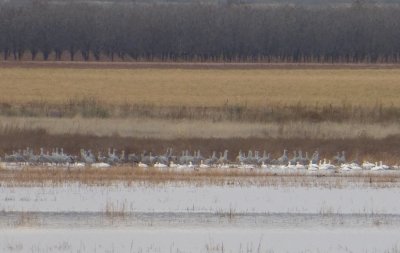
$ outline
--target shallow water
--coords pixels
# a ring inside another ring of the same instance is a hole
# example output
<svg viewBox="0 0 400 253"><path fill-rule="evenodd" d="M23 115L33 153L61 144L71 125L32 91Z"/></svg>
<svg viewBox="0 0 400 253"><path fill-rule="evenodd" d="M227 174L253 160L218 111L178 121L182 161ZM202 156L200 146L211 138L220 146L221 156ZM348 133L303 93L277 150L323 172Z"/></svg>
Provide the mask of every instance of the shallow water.
<svg viewBox="0 0 400 253"><path fill-rule="evenodd" d="M121 217L112 217L98 213L34 213L24 216L20 213L2 213L0 220L0 252L150 252L299 252L399 252L400 246L400 215L329 215L307 214L258 214L230 216L205 213L143 213L127 214Z"/></svg>
<svg viewBox="0 0 400 253"><path fill-rule="evenodd" d="M400 187L383 188L365 187L350 185L343 188L311 187L242 186L175 184L167 184L150 186L141 184L130 185L118 184L106 186L88 186L74 183L55 186L32 186L0 187L0 215L0 252L36 252L40 253L75 252L267 252L400 252L400 206L398 199Z"/></svg>
<svg viewBox="0 0 400 253"><path fill-rule="evenodd" d="M2 212L0 216L0 228L17 228L21 227L32 228L94 228L98 229L108 227L128 228L135 227L184 228L208 228L212 227L219 228L266 228L264 229L321 228L339 229L348 228L400 228L400 215L376 214L293 214L277 213L273 214L263 213L242 214L228 213L174 213L170 212L162 213L116 213L112 214L85 212L80 213L32 212L27 213L21 212Z"/></svg>

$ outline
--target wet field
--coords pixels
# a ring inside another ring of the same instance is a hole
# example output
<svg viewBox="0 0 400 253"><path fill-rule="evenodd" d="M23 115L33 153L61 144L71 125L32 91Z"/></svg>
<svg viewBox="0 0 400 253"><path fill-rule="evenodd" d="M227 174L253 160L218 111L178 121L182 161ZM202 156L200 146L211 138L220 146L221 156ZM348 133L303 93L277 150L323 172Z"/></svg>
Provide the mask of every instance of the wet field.
<svg viewBox="0 0 400 253"><path fill-rule="evenodd" d="M128 214L118 217L112 217L97 213L33 213L29 214L31 218L21 218L21 213L10 213L2 216L0 234L0 252L7 252L398 252L400 245L399 231L400 215L347 215L289 214L275 214L225 215L194 213L190 214L160 213L156 214L146 213Z"/></svg>
<svg viewBox="0 0 400 253"><path fill-rule="evenodd" d="M400 191L398 184L371 186L350 182L345 185L329 183L332 178L317 178L314 185L285 182L281 185L234 184L202 184L191 182L165 182L161 183L137 182L126 183L118 182L110 182L102 184L68 183L15 184L3 182L0 188L0 252L400 252L400 205L398 198Z"/></svg>

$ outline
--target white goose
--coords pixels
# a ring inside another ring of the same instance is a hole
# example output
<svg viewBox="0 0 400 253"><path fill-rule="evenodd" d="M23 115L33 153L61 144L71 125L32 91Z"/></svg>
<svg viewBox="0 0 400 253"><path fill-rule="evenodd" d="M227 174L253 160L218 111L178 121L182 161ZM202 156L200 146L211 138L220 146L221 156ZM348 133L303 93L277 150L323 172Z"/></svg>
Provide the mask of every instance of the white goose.
<svg viewBox="0 0 400 253"><path fill-rule="evenodd" d="M205 165L202 159L201 162L199 166L201 168L210 168L210 166L206 164Z"/></svg>
<svg viewBox="0 0 400 253"><path fill-rule="evenodd" d="M239 169L248 170L253 170L255 168L254 165L249 164L245 164L242 162L240 166L238 166Z"/></svg>
<svg viewBox="0 0 400 253"><path fill-rule="evenodd" d="M140 162L138 163L138 167L143 168L148 168L148 165L144 163Z"/></svg>
<svg viewBox="0 0 400 253"><path fill-rule="evenodd" d="M313 164L311 160L310 160L309 164L307 168L309 171L316 171L320 168L319 167L317 164Z"/></svg>
<svg viewBox="0 0 400 253"><path fill-rule="evenodd" d="M164 168L169 167L167 165L157 162L154 164L155 169L156 168Z"/></svg>
<svg viewBox="0 0 400 253"><path fill-rule="evenodd" d="M371 168L371 171L378 171L383 170L383 168L377 164L379 163L377 162L376 161L374 167Z"/></svg>
<svg viewBox="0 0 400 253"><path fill-rule="evenodd" d="M70 164L69 167L76 168L84 168L85 167L85 163L80 162L77 162Z"/></svg>
<svg viewBox="0 0 400 253"><path fill-rule="evenodd" d="M375 167L376 164L366 161L364 161L361 166L363 169L370 170L374 167Z"/></svg>
<svg viewBox="0 0 400 253"><path fill-rule="evenodd" d="M359 165L356 163L351 163L350 166L352 170L362 170L363 168Z"/></svg>
<svg viewBox="0 0 400 253"><path fill-rule="evenodd" d="M224 163L222 164L217 168L224 169L228 169L231 167L227 164Z"/></svg>
<svg viewBox="0 0 400 253"><path fill-rule="evenodd" d="M342 171L351 171L352 169L351 164L346 163L342 163L344 164L341 164L340 169Z"/></svg>
<svg viewBox="0 0 400 253"><path fill-rule="evenodd" d="M320 160L320 162L319 169L322 170L331 170L335 169L335 166L330 163L330 161L326 162L326 160L325 158L323 163L322 164Z"/></svg>
<svg viewBox="0 0 400 253"><path fill-rule="evenodd" d="M380 165L384 170L388 170L391 168L387 165L383 164L382 160L381 162L380 160Z"/></svg>
<svg viewBox="0 0 400 253"><path fill-rule="evenodd" d="M301 162L297 162L296 166L294 167L298 170L304 170L305 168L306 167L302 164L299 163Z"/></svg>
<svg viewBox="0 0 400 253"><path fill-rule="evenodd" d="M265 164L264 160L261 165L262 170L263 169L267 169L269 167Z"/></svg>
<svg viewBox="0 0 400 253"><path fill-rule="evenodd" d="M194 169L195 167L191 161L190 161L188 166L187 167L191 169Z"/></svg>
<svg viewBox="0 0 400 253"><path fill-rule="evenodd" d="M102 162L98 163L95 163L91 164L91 167L98 168L106 168L110 167L110 164Z"/></svg>
<svg viewBox="0 0 400 253"><path fill-rule="evenodd" d="M172 161L170 161L169 167L172 168L176 168L179 166L176 164Z"/></svg>
<svg viewBox="0 0 400 253"><path fill-rule="evenodd" d="M371 171L375 171L388 170L389 168L390 167L386 165L385 166L381 160L378 166L378 163L376 162L374 167L371 168Z"/></svg>
<svg viewBox="0 0 400 253"><path fill-rule="evenodd" d="M296 169L296 165L292 164L289 160L288 166L287 164L287 169Z"/></svg>

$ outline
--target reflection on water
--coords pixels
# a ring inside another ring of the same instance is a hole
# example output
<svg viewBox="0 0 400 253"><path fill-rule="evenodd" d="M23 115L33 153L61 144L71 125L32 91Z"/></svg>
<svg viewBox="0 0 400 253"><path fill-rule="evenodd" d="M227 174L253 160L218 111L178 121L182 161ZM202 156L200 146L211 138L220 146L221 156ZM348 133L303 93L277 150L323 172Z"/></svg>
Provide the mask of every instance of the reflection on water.
<svg viewBox="0 0 400 253"><path fill-rule="evenodd" d="M174 227L178 228L201 227L249 227L291 229L292 228L329 227L333 229L338 228L346 228L395 227L399 227L400 223L400 215L374 214L295 214L246 214L224 213L219 214L201 213L94 213L90 212L74 213L32 212L28 213L20 212L0 212L0 228L25 227L68 228L88 228L111 227Z"/></svg>

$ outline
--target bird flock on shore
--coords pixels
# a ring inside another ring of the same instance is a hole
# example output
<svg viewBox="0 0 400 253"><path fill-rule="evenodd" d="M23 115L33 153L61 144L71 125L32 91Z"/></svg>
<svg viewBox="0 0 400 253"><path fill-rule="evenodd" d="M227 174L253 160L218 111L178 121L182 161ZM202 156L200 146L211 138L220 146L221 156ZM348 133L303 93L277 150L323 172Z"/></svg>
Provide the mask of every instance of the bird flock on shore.
<svg viewBox="0 0 400 253"><path fill-rule="evenodd" d="M247 153L240 151L233 161L228 159L228 149L218 155L215 150L210 157L203 157L199 149L192 154L188 150L182 151L180 155L174 154L172 149L168 148L164 154L156 155L145 151L140 154L125 154L125 150L118 153L116 149L108 149L108 152L104 155L99 151L96 156L91 150L81 149L79 157L65 153L63 149L54 149L50 152L41 148L39 154L35 154L32 148L27 148L23 150L13 151L11 155L5 154L1 161L2 167L9 167L27 165L45 166L82 167L90 166L97 168L106 168L122 164L130 164L138 167L147 168L151 167L158 168L178 168L191 170L211 168L238 168L251 170L256 169L276 169L303 170L316 171L320 170L329 171L347 171L368 170L375 171L395 169L400 169L399 165L387 166L382 161L373 163L366 161L360 162L356 159L352 161L347 161L345 151L339 152L330 160L325 158L321 158L319 152L315 151L309 158L308 152L303 155L302 150L294 151L292 156L288 156L288 150L285 149L280 157L272 158L270 153L264 151L262 156L258 151L248 151Z"/></svg>

